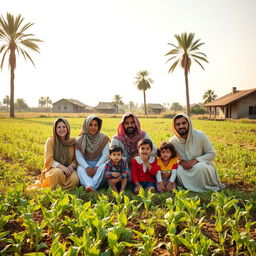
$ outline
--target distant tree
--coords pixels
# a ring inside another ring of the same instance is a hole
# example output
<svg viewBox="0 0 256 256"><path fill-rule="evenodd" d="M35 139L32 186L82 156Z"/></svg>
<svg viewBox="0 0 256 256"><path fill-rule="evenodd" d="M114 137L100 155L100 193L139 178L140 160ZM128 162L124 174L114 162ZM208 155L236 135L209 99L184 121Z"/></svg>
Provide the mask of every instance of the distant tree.
<svg viewBox="0 0 256 256"><path fill-rule="evenodd" d="M24 111L28 109L28 106L23 98L17 98L15 103L15 107L19 112Z"/></svg>
<svg viewBox="0 0 256 256"><path fill-rule="evenodd" d="M217 97L217 96L214 91L214 90L207 89L209 90L205 91L205 92L202 98L203 98L204 102L204 104L214 101Z"/></svg>
<svg viewBox="0 0 256 256"><path fill-rule="evenodd" d="M184 70L185 82L186 90L187 112L188 116L190 114L189 89L188 76L189 71L190 73L190 68L193 60L198 64L199 64L202 69L205 69L199 61L203 61L208 62L207 57L204 53L198 51L199 49L204 43L200 42L200 39L194 41L194 33L191 33L187 34L186 32L179 35L174 35L178 43L177 47L175 44L170 43L168 44L175 48L171 50L164 56L166 56L171 55L172 57L167 60L167 62L177 58L171 66L168 72L169 73L174 71L176 67L179 63Z"/></svg>
<svg viewBox="0 0 256 256"><path fill-rule="evenodd" d="M10 99L8 95L7 94L3 100L3 104L7 106L7 112L10 104Z"/></svg>
<svg viewBox="0 0 256 256"><path fill-rule="evenodd" d="M183 107L180 103L176 102L172 103L172 104L170 109L176 112L182 110L183 108Z"/></svg>
<svg viewBox="0 0 256 256"><path fill-rule="evenodd" d="M148 71L144 70L143 71L139 71L136 75L135 80L136 78L135 84L137 85L137 89L143 91L144 105L144 112L146 116L147 114L146 95L146 90L151 88L151 84L153 83L153 80L147 76L151 75L150 74Z"/></svg>
<svg viewBox="0 0 256 256"><path fill-rule="evenodd" d="M133 101L129 101L129 111L132 112L134 111L135 103Z"/></svg>
<svg viewBox="0 0 256 256"><path fill-rule="evenodd" d="M48 105L52 104L52 101L49 96L46 96L45 98L46 106L48 109Z"/></svg>
<svg viewBox="0 0 256 256"><path fill-rule="evenodd" d="M19 15L15 17L11 14L7 12L6 19L2 16L0 18L0 41L5 42L0 47L0 54L3 53L3 57L2 58L0 67L3 68L5 57L9 54L8 62L10 69L10 117L15 117L14 104L14 83L16 64L16 52L22 54L25 59L29 59L34 66L34 63L31 57L23 47L24 46L29 49L35 51L39 53L39 48L36 42L43 42L40 40L32 37L35 35L31 34L26 34L26 30L31 27L34 23L28 23L24 25L22 24L24 19Z"/></svg>
<svg viewBox="0 0 256 256"><path fill-rule="evenodd" d="M194 114L203 114L207 113L207 109L206 111L200 104L197 104L192 107L191 108L191 113Z"/></svg>
<svg viewBox="0 0 256 256"><path fill-rule="evenodd" d="M44 97L40 97L38 101L39 105L39 106L44 107L45 107L46 103L46 99Z"/></svg>
<svg viewBox="0 0 256 256"><path fill-rule="evenodd" d="M123 105L123 103L122 99L120 95L115 95L113 99L113 101L116 105L117 109L117 113L119 113L119 106L122 105Z"/></svg>

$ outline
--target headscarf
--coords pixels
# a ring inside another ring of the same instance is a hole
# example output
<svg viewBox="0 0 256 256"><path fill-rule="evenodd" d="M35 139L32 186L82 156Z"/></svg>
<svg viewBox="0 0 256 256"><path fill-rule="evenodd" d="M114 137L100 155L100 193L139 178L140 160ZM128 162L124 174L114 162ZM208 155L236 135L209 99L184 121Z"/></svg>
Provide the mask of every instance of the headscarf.
<svg viewBox="0 0 256 256"><path fill-rule="evenodd" d="M123 115L120 123L119 123L117 135L114 136L114 138L118 140L122 143L123 143L129 155L132 156L138 153L138 146L137 148L138 141L144 138L146 133L144 132L146 131L142 131L140 127L140 123L138 119L134 114L130 113L127 113ZM130 116L134 118L135 123L136 127L137 128L134 136L133 137L129 137L125 132L123 124L125 119L125 118L130 117Z"/></svg>
<svg viewBox="0 0 256 256"><path fill-rule="evenodd" d="M102 119L98 118L97 116L91 115L84 120L84 121L81 134L80 134L76 140L76 148L81 151L88 160L94 160L100 156L105 145L109 142L109 138L104 134L100 132L102 125ZM88 129L90 124L91 120L96 120L99 126L98 128L98 132L94 135L90 134Z"/></svg>
<svg viewBox="0 0 256 256"><path fill-rule="evenodd" d="M197 150L195 148L195 142L196 136L195 131L192 126L192 123L190 118L187 114L183 113L178 113L173 119L172 125L172 129L175 135L175 139L171 141L174 145L177 151L179 152L181 159L187 160L193 159ZM174 125L174 121L177 116L181 116L185 118L187 120L189 125L188 126L189 132L188 130L187 138L182 138L176 130ZM179 144L183 144L183 148L184 146L186 156L182 156L181 154L181 150L179 150Z"/></svg>
<svg viewBox="0 0 256 256"><path fill-rule="evenodd" d="M54 121L53 130L54 143L53 154L54 160L62 164L67 167L67 166L71 164L72 159L70 159L70 146L75 145L76 141L75 142L75 138L70 138L70 126L67 120L63 118L59 118ZM63 122L66 125L67 129L67 133L64 141L63 139L62 139L57 135L56 130L57 125L59 122Z"/></svg>

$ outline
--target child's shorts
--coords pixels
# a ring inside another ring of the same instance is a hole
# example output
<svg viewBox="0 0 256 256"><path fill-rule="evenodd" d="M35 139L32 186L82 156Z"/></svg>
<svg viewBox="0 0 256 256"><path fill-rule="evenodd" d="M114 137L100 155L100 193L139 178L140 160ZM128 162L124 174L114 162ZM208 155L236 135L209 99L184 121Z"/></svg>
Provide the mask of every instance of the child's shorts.
<svg viewBox="0 0 256 256"><path fill-rule="evenodd" d="M146 188L152 187L156 188L156 186L155 182L151 182L143 181L144 182L139 182L139 183L142 187L144 189L148 189Z"/></svg>

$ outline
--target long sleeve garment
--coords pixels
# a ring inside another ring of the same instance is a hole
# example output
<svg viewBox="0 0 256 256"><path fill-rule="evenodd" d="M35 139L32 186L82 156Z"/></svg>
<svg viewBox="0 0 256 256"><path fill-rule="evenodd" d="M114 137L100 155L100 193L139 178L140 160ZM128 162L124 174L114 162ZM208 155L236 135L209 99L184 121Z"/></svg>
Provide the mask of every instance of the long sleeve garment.
<svg viewBox="0 0 256 256"><path fill-rule="evenodd" d="M156 159L155 157L150 157L149 162L150 163L152 167L150 171L148 170L143 162L139 156L137 157L135 157L132 161L132 165L131 172L132 180L134 183L139 182L155 182L156 180L155 175L156 177L156 174L159 170Z"/></svg>

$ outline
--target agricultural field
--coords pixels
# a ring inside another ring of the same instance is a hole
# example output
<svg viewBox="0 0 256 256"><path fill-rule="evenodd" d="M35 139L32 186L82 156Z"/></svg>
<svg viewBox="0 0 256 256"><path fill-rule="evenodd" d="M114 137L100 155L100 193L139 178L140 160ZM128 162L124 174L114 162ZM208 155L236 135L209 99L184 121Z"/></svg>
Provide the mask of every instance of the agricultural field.
<svg viewBox="0 0 256 256"><path fill-rule="evenodd" d="M120 195L113 193L106 188L102 188L96 193L86 193L81 186L69 191L63 191L59 188L53 192L47 189L30 192L26 190L27 186L35 181L43 167L43 150L45 141L52 133L52 125L55 118L0 118L0 255L52 255L56 256L95 255L166 255L256 255L256 124L244 122L193 120L194 128L204 131L212 142L217 154L215 162L221 181L227 185L221 192L194 193L180 189L171 193L147 193L142 190L138 196L134 196L129 189ZM169 139L172 135L170 119L160 118L140 118L141 126L149 134L156 145ZM102 131L111 138L116 132L120 118L103 118L103 126ZM83 118L74 118L70 117L71 133L74 137L78 135L83 123Z"/></svg>

